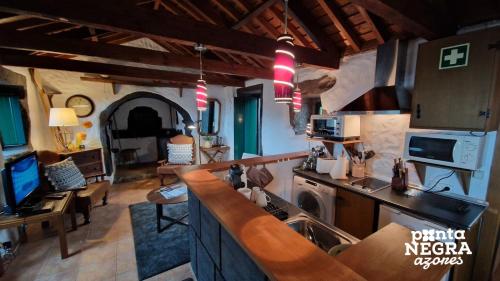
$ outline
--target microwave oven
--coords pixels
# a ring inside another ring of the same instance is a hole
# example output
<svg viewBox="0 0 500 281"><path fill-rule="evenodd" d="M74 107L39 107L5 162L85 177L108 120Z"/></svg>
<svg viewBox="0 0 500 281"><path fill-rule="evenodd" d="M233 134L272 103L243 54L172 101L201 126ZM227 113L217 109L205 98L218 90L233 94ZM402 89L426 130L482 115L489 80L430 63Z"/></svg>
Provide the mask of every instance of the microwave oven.
<svg viewBox="0 0 500 281"><path fill-rule="evenodd" d="M412 160L421 162L471 170L476 170L480 168L484 143L484 137L469 135L460 135L437 133L407 132L405 137L404 158L408 160Z"/></svg>
<svg viewBox="0 0 500 281"><path fill-rule="evenodd" d="M309 134L310 137L315 137L328 139L338 141L358 140L360 137L360 115L327 116L321 115L312 115L310 122L311 126Z"/></svg>

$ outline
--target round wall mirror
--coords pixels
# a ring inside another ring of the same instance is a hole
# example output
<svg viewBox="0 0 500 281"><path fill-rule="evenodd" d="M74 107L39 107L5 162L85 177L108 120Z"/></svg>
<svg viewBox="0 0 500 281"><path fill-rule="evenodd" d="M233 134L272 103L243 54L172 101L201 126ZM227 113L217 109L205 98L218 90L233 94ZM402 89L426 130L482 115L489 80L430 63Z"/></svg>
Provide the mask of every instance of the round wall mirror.
<svg viewBox="0 0 500 281"><path fill-rule="evenodd" d="M207 103L207 109L198 113L198 124L199 122L198 130L199 134L204 136L217 135L219 132L220 126L221 110L221 106L220 102L216 99L212 98L208 98Z"/></svg>

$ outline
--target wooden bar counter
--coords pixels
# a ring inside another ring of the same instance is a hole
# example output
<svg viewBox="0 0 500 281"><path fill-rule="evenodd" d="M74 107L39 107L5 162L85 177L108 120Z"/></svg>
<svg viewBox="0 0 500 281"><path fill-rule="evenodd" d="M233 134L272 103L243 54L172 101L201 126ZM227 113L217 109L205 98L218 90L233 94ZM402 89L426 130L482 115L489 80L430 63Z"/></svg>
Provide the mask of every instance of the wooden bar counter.
<svg viewBox="0 0 500 281"><path fill-rule="evenodd" d="M422 280L439 280L449 268L444 266L438 267L432 267L425 271L414 265L410 258L404 256L404 243L399 247L395 246L385 248L383 260L373 253L374 245L389 245L395 241L403 243L410 242L410 231L406 228L395 225L390 225L343 252L339 258L332 257L294 231L284 223L243 197L225 182L216 177L210 172L226 170L232 163L240 163L249 166L303 158L308 157L306 152L293 153L187 167L180 168L175 172L187 185L190 191L199 201L199 205L210 213L220 225L244 251L265 275L271 280L316 280L320 281L335 280L371 280L371 273L380 274L386 271L391 273L385 277L380 275L376 280L405 280L411 270L418 271L418 277ZM403 268L408 269L402 272L406 276L394 271ZM366 246L366 254L374 255L369 257L363 254ZM371 263L369 267L365 266L364 261ZM235 262L234 267L239 266Z"/></svg>

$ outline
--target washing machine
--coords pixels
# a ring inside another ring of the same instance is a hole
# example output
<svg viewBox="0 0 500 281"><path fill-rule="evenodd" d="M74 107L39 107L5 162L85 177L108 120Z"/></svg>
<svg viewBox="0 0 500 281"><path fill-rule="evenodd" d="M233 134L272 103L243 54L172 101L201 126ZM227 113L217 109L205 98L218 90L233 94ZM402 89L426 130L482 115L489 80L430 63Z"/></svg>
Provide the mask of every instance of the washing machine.
<svg viewBox="0 0 500 281"><path fill-rule="evenodd" d="M335 211L335 201L336 189L332 187L326 186L308 179L298 176L294 176L292 192L292 203L303 210L316 217L327 224L334 225Z"/></svg>

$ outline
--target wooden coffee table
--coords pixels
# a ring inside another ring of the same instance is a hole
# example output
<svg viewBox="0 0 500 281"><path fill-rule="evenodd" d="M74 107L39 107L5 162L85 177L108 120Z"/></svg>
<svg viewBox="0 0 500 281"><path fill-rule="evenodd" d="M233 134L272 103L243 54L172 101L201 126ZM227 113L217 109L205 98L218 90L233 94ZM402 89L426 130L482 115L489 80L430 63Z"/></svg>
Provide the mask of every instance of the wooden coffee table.
<svg viewBox="0 0 500 281"><path fill-rule="evenodd" d="M179 218L175 218L164 215L163 210L163 205L168 205L182 203L188 201L188 197L187 193L168 199L161 195L159 191L162 187L150 191L147 195L147 200L152 203L156 204L157 224L157 230L159 234L170 227L175 224L186 225L189 225L181 221L188 216L188 212ZM161 223L162 220L170 222L170 223L162 227Z"/></svg>

